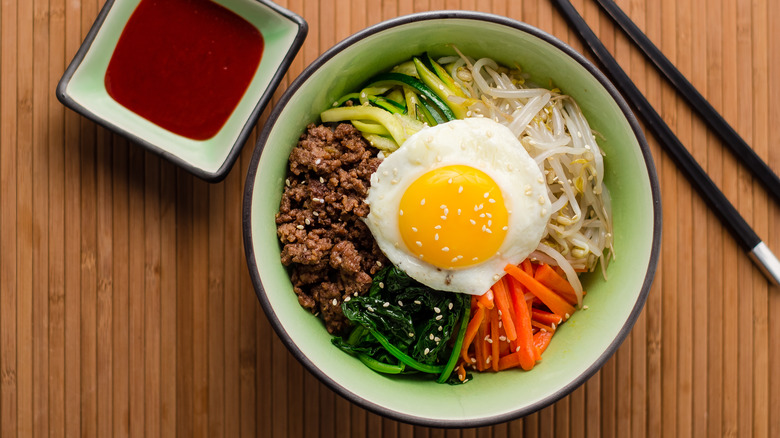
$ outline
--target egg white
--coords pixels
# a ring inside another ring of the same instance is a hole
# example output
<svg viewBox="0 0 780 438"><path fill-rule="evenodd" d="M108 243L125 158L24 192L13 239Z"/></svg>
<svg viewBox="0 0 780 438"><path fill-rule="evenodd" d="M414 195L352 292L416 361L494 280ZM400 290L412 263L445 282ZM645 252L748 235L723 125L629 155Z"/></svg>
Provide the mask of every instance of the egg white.
<svg viewBox="0 0 780 438"><path fill-rule="evenodd" d="M518 140L507 127L487 118L472 118L452 121L424 129L409 137L400 148L385 158L371 178L371 187L367 196L370 212L365 220L380 248L392 263L418 281L434 289L480 295L484 293L504 275L504 267L509 263L518 264L535 250L543 235L551 213L551 206L542 172ZM505 240L496 254L479 264L455 269L441 269L418 258L406 248L398 226L398 214L401 199L409 185L425 173L433 169L450 165L466 165L479 169L491 177L501 189L508 212L508 228Z"/></svg>

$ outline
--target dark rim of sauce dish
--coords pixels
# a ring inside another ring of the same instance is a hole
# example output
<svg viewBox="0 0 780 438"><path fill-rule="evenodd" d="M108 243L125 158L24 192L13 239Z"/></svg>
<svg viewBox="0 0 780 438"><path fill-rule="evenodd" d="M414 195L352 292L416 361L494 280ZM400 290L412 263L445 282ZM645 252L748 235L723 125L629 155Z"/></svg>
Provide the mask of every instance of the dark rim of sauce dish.
<svg viewBox="0 0 780 438"><path fill-rule="evenodd" d="M350 401L375 413L400 421L421 426L447 428L487 426L513 420L535 412L550 405L572 392L598 371L615 352L629 333L641 312L649 292L657 266L660 247L662 218L661 214L660 191L654 163L647 142L635 116L614 86L597 68L582 55L555 37L532 26L509 18L485 13L465 11L436 11L413 14L392 19L367 28L347 38L324 53L303 71L301 75L290 85L273 110L259 138L250 164L245 187L243 210L242 214L245 252L251 278L258 298L272 326L289 350L310 372L331 389ZM421 21L447 19L451 18L481 21L513 28L541 39L567 54L585 68L604 87L614 100L627 120L636 138L642 153L649 178L653 207L653 233L650 257L641 290L626 322L612 342L592 365L561 389L536 402L510 412L476 419L432 419L399 412L374 403L346 389L320 370L293 342L276 315L267 297L257 268L252 235L252 200L259 161L269 135L280 114L301 85L323 65L340 52L367 37L397 26Z"/></svg>
<svg viewBox="0 0 780 438"><path fill-rule="evenodd" d="M216 183L225 178L237 159L244 144L248 138L262 112L272 97L275 91L303 43L308 32L308 24L302 17L267 0L252 0L267 7L280 16L285 18L297 25L298 29L293 41L262 95L250 114L224 161L216 171L212 172L201 169L132 133L113 124L73 100L67 92L67 87L72 77L81 64L92 45L109 12L117 0L107 0L73 59L65 71L56 88L56 96L62 104L90 120L110 130L118 133L126 137L133 142L168 160L207 182Z"/></svg>

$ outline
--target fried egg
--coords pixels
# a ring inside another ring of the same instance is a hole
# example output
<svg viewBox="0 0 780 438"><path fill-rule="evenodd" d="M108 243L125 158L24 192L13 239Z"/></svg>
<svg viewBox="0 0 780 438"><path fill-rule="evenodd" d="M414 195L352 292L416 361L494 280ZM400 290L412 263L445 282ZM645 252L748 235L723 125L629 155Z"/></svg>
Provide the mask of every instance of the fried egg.
<svg viewBox="0 0 780 438"><path fill-rule="evenodd" d="M401 147L383 160L372 177L367 201L371 210L365 220L380 248L392 263L418 281L434 289L480 295L484 293L504 275L504 267L509 263L518 264L535 249L543 236L551 211L545 180L538 166L508 128L486 117L452 121L424 129L409 137Z"/></svg>

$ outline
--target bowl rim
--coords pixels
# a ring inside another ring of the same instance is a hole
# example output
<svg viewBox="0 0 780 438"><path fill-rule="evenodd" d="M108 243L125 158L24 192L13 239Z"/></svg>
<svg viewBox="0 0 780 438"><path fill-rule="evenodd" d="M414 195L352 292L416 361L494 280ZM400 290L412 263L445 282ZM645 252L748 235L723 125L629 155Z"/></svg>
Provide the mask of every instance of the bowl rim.
<svg viewBox="0 0 780 438"><path fill-rule="evenodd" d="M84 117L112 131L122 135L138 145L162 157L207 182L215 183L224 179L232 168L262 112L270 100L304 41L308 32L308 24L302 17L267 0L251 0L265 6L281 17L287 19L297 26L296 34L281 62L277 67L266 88L244 123L238 135L225 159L217 170L209 171L196 167L186 160L150 142L133 132L120 127L80 104L68 93L67 88L72 78L91 48L112 7L123 0L106 0L85 38L60 79L55 91L57 99L64 105Z"/></svg>
<svg viewBox="0 0 780 438"><path fill-rule="evenodd" d="M449 10L422 12L393 18L366 28L348 37L327 50L305 69L285 91L275 106L258 138L246 178L242 214L245 253L250 275L257 297L272 327L294 357L311 373L332 390L351 402L372 412L394 420L427 427L448 428L478 427L498 424L525 416L553 404L583 384L602 367L624 341L637 319L647 299L657 267L660 250L662 220L659 183L650 148L635 116L616 88L604 74L581 54L567 44L550 34L524 22L493 14L473 11ZM510 27L535 36L559 49L576 61L598 80L614 100L627 120L638 142L648 174L652 198L653 218L653 234L648 268L638 297L625 323L612 342L591 366L562 388L538 401L509 412L475 419L461 420L433 419L406 414L376 404L346 389L323 372L302 352L292 340L277 317L265 293L257 266L252 235L252 202L259 161L267 140L276 121L293 96L306 80L328 61L342 51L367 37L397 26L424 21L442 19L460 19L482 21Z"/></svg>

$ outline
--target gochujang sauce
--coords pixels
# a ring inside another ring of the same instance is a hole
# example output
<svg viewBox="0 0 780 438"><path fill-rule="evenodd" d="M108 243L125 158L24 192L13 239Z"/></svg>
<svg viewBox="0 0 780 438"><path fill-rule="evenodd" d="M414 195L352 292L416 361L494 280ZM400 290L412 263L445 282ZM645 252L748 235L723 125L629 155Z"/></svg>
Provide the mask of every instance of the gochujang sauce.
<svg viewBox="0 0 780 438"><path fill-rule="evenodd" d="M239 102L248 87L261 59L264 43L261 33L246 20L220 5L207 0L142 0L133 13L122 32L106 72L105 85L109 95L123 106L166 130L196 140L205 140L217 134Z"/></svg>

